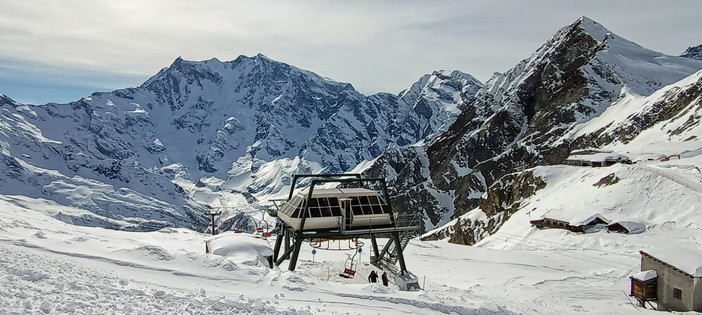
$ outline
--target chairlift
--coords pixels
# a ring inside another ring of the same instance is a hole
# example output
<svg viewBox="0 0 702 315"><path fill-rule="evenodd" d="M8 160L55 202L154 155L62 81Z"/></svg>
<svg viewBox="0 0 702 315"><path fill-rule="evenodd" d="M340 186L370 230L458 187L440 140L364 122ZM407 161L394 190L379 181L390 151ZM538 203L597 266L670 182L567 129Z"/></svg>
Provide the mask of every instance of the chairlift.
<svg viewBox="0 0 702 315"><path fill-rule="evenodd" d="M356 272L356 268L358 264L358 262L356 262L356 257L358 254L358 250L356 250L353 256L349 254L346 255L348 256L344 265L345 267L343 272L339 274L341 277L349 279L354 277Z"/></svg>
<svg viewBox="0 0 702 315"><path fill-rule="evenodd" d="M326 250L337 250L341 251L346 250L356 250L359 248L364 246L364 243L356 237L351 238L315 238L310 241L310 246L317 249ZM333 240L337 242L337 247L335 248L331 247L330 244ZM342 248L342 244L345 239L348 241L348 244Z"/></svg>

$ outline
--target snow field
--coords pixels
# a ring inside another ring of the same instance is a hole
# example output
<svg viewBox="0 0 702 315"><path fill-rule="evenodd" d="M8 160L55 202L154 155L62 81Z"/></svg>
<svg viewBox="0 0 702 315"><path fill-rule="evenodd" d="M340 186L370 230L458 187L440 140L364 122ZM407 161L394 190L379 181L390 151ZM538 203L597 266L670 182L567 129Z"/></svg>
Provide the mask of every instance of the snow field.
<svg viewBox="0 0 702 315"><path fill-rule="evenodd" d="M204 242L209 236L189 230L168 228L153 232L129 232L70 225L54 218L65 212L79 216L83 211L44 200L21 196L0 195L0 287L0 313L151 314L155 313L198 314L246 313L260 314L557 314L584 312L598 314L638 314L647 312L634 307L628 299L629 277L639 271L640 251L670 244L701 248L699 205L702 198L700 165L702 157L689 147L670 143L660 149L677 150L687 147L681 159L598 168L563 166L538 167L533 171L549 184L522 203L522 209L514 214L499 231L473 247L450 244L444 241L431 242L411 241L405 252L408 269L418 276L424 291L401 292L391 283L390 287L367 283L366 276L376 267L369 265L370 241L366 240L355 279L343 279L338 276L352 250L318 250L313 259L309 243L303 243L296 272L287 272L287 262L272 270L255 253L267 252L264 245L236 241L249 236L237 235L229 238L224 247L235 246L237 251L206 255ZM634 235L600 232L581 234L555 229L539 230L530 226L529 220L543 214L577 215L590 211L600 213L612 221L638 219L647 225L645 233ZM593 185L612 173L619 179L616 183L600 186ZM349 248L346 242L331 242L329 248ZM216 196L202 196L214 206L220 202Z"/></svg>
<svg viewBox="0 0 702 315"><path fill-rule="evenodd" d="M123 314L227 314L231 313L276 314L512 314L509 308L495 302L457 299L451 296L453 291L419 292L401 292L394 286L387 288L379 284L369 284L365 279L373 266L367 265L369 245L362 255L357 277L347 280L337 276L343 269L347 251L318 250L316 258L312 263L311 247L305 242L296 272L288 272L286 262L278 269L271 270L259 259L250 255L252 242L242 242L243 254L206 255L204 241L210 236L183 229L166 229L155 232L128 232L69 225L48 216L47 210L33 211L31 198L17 203L18 196L0 196L0 285L5 289L0 295L0 314L40 313L63 314L67 313L84 314L106 313ZM45 207L52 201L36 201Z"/></svg>

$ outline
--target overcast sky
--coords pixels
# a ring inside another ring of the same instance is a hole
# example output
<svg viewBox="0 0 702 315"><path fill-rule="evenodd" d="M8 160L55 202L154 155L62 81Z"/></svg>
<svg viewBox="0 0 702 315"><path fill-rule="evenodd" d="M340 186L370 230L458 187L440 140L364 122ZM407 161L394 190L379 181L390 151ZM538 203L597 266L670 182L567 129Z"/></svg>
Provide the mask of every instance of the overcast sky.
<svg viewBox="0 0 702 315"><path fill-rule="evenodd" d="M439 0L361 1L298 0L293 1L165 0L138 1L134 0L105 1L65 0L2 0L0 4L0 92L20 101L32 103L65 102L76 100L93 92L137 86L179 56L189 60L219 59L229 61L242 54L250 56L260 52L271 58L309 70L338 81L349 82L365 94L384 92L397 93L409 86L423 74L439 69L464 71L484 82L495 72L504 72L529 55L562 27L585 15L601 23L611 31L652 50L678 55L689 46L702 44L702 0L681 1L641 0L632 1L500 0L444 1Z"/></svg>

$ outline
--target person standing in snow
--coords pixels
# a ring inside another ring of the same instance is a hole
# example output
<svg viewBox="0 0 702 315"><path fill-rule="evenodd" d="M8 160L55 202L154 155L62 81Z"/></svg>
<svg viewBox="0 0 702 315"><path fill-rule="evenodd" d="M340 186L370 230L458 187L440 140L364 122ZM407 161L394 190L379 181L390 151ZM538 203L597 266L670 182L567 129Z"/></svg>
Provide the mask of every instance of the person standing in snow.
<svg viewBox="0 0 702 315"><path fill-rule="evenodd" d="M383 272L382 276L381 277L381 278L383 285L387 287L388 285L388 281L389 283L388 277L386 272Z"/></svg>
<svg viewBox="0 0 702 315"><path fill-rule="evenodd" d="M369 275L368 277L368 281L372 283L376 283L377 281L378 276L374 269Z"/></svg>

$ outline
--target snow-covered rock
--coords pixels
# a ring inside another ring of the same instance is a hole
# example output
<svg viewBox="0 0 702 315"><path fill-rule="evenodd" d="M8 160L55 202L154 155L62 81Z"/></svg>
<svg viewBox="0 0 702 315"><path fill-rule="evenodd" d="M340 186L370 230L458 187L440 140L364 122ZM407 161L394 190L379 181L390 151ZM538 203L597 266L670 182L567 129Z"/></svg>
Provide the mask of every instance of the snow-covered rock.
<svg viewBox="0 0 702 315"><path fill-rule="evenodd" d="M688 47L685 52L681 55L681 57L690 58L700 60L702 60L702 45L697 45L699 46L694 46Z"/></svg>

